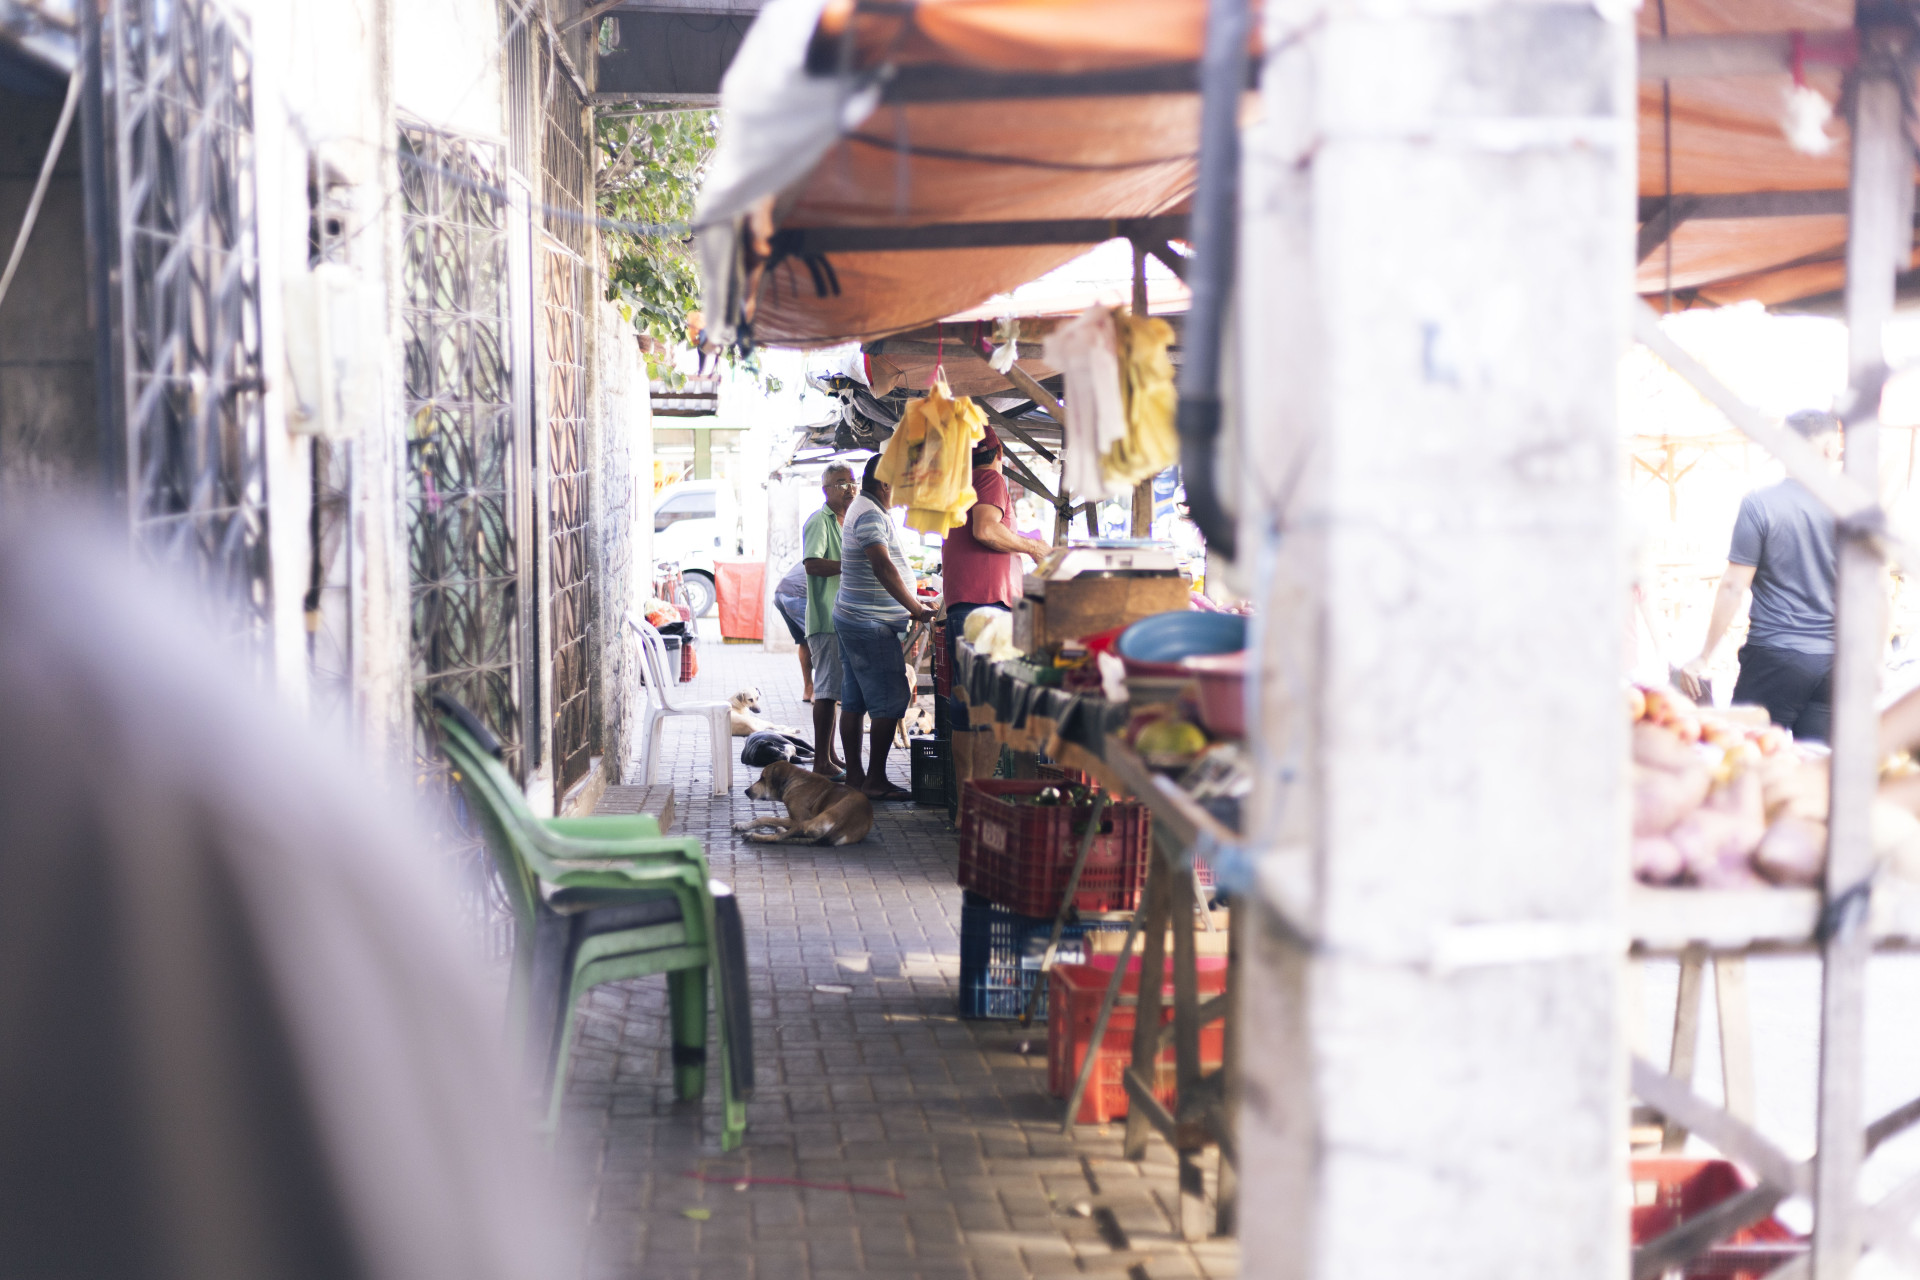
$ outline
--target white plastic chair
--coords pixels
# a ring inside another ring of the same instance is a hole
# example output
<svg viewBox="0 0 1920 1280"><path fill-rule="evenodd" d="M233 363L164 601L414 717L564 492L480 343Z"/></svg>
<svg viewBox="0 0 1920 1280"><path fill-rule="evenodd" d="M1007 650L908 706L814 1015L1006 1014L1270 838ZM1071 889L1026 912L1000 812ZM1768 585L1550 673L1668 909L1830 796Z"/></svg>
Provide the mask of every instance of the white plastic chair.
<svg viewBox="0 0 1920 1280"><path fill-rule="evenodd" d="M713 796L729 794L732 785L731 706L723 701L676 703L669 692L677 683L677 672L670 672L664 637L640 616L631 612L626 619L639 640L644 675L647 705L641 727L644 784L655 783L662 727L668 718L678 716L698 716L706 718L709 727L713 782Z"/></svg>

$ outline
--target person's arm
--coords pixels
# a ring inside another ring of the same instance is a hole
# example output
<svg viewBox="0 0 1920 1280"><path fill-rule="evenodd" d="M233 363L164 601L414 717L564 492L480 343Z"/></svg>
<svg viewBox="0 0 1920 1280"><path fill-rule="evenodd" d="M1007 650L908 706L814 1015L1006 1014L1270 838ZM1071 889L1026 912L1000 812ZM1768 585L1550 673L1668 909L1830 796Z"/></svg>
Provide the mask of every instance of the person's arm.
<svg viewBox="0 0 1920 1280"><path fill-rule="evenodd" d="M1046 543L1020 535L1006 524L1001 508L981 501L972 507L969 514L969 528L975 539L991 551L1031 555L1037 562L1049 554L1052 548Z"/></svg>
<svg viewBox="0 0 1920 1280"><path fill-rule="evenodd" d="M825 531L817 516L809 519L803 535L803 564L808 577L835 577L841 574L841 563L839 557L828 558L823 555L827 548Z"/></svg>
<svg viewBox="0 0 1920 1280"><path fill-rule="evenodd" d="M1755 575L1755 566L1730 562L1717 587L1704 644L1699 655L1680 669L1679 677L1683 692L1698 700L1704 693L1704 672L1742 606Z"/></svg>
<svg viewBox="0 0 1920 1280"><path fill-rule="evenodd" d="M907 610L914 620L921 621L931 616L931 611L917 599L905 582L897 566L892 560L885 545L881 543L871 543L864 550L877 580L888 593Z"/></svg>

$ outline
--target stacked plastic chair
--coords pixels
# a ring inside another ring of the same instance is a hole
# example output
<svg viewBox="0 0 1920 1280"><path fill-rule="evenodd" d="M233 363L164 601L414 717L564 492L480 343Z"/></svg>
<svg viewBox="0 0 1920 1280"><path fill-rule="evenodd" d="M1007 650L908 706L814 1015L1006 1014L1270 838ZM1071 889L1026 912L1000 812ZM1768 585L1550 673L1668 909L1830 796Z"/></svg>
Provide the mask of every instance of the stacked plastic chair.
<svg viewBox="0 0 1920 1280"><path fill-rule="evenodd" d="M510 1029L547 1097L547 1127L557 1132L574 1034L574 1009L588 989L607 983L663 973L668 980L676 1096L685 1101L702 1097L706 1084L709 975L712 970L724 1093L723 1150L738 1147L745 1129L745 1104L753 1089L752 1031L743 930L737 902L726 884L710 879L702 844L692 837L664 837L651 815L538 818L500 759L499 741L466 707L442 693L435 697L445 752L484 836L515 916L516 932L510 995Z"/></svg>
<svg viewBox="0 0 1920 1280"><path fill-rule="evenodd" d="M642 721L640 740L643 745L642 781L651 786L656 780L661 735L666 719L679 716L704 717L709 727L713 795L725 795L732 789L731 708L725 701L674 702L670 690L676 686L678 673L669 666L664 636L638 615L630 612L627 621L640 643L647 704Z"/></svg>

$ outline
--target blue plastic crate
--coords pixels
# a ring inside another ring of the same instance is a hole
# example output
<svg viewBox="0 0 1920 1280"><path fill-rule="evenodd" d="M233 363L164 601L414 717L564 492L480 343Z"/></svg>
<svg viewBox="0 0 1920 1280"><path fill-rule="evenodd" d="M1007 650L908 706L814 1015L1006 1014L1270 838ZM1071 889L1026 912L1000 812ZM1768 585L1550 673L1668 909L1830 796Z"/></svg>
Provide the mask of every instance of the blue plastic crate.
<svg viewBox="0 0 1920 1280"><path fill-rule="evenodd" d="M1047 988L1039 972L1053 924L1052 918L1021 915L996 905L984 897L967 891L963 896L960 933L960 970L958 1011L963 1018L1018 1019L1022 1014L1028 989L1037 989L1035 1021L1046 1021ZM1083 938L1090 929L1125 929L1124 923L1093 923L1064 925L1055 963L1081 963L1088 958Z"/></svg>

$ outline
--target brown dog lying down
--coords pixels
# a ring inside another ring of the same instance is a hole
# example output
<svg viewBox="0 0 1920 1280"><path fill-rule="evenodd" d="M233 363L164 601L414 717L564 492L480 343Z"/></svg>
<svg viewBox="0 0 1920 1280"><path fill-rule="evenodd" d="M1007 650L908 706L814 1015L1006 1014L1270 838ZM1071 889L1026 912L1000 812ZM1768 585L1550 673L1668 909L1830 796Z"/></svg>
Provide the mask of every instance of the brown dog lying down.
<svg viewBox="0 0 1920 1280"><path fill-rule="evenodd" d="M802 842L838 846L862 841L872 829L874 813L871 799L859 791L830 780L785 760L766 765L759 778L747 788L747 797L758 800L778 800L786 805L789 817L765 816L733 824L732 830L755 842Z"/></svg>

